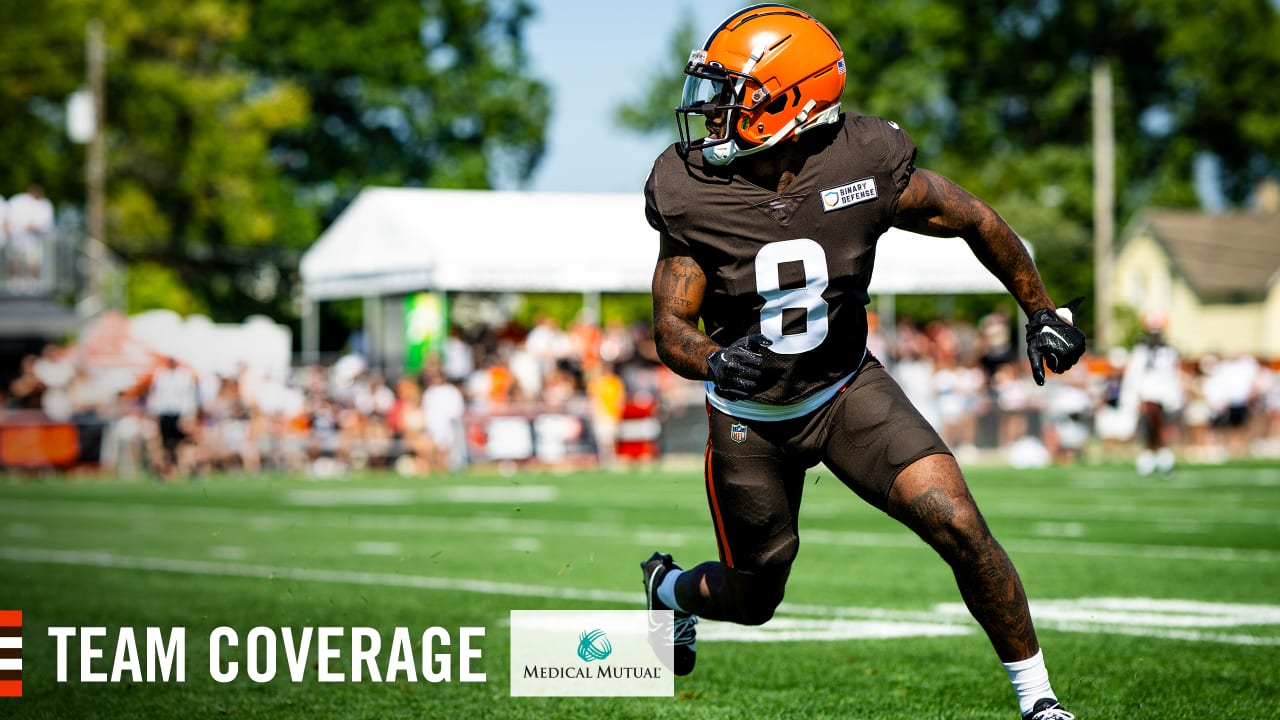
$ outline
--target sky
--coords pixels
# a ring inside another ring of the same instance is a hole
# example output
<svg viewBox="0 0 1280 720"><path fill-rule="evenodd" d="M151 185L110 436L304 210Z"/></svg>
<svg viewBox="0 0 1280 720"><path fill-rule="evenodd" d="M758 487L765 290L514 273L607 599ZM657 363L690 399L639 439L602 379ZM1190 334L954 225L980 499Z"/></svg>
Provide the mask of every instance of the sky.
<svg viewBox="0 0 1280 720"><path fill-rule="evenodd" d="M547 151L527 190L559 192L640 192L655 158L672 138L655 134L647 137L619 128L612 118L617 105L639 96L663 63L674 62L682 66L687 58L687 50L673 60L665 58L672 36L687 11L694 19L695 36L700 38L735 11L752 3L748 0L648 0L621 2L593 0L537 0L538 16L527 26L525 39L534 74L551 85L554 110L547 129ZM672 108L678 102L681 87L672 87Z"/></svg>

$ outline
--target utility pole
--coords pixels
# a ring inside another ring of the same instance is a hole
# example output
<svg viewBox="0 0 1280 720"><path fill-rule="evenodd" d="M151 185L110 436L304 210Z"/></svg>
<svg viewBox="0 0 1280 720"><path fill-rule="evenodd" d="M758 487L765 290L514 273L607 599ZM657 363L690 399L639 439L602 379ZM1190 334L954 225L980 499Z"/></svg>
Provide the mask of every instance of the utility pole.
<svg viewBox="0 0 1280 720"><path fill-rule="evenodd" d="M1095 308L1097 349L1108 349L1113 342L1111 285L1112 281L1112 253L1115 229L1115 154L1113 121L1112 78L1108 59L1102 58L1095 61L1092 74L1094 173L1094 220Z"/></svg>
<svg viewBox="0 0 1280 720"><path fill-rule="evenodd" d="M101 20L93 19L86 26L86 54L88 90L91 100L93 124L87 150L86 175L87 199L87 240L85 248L90 266L85 274L87 297L101 300L103 291L103 276L105 272L105 185L106 163L105 126L105 69L106 57L104 31Z"/></svg>
<svg viewBox="0 0 1280 720"><path fill-rule="evenodd" d="M88 147L87 169L88 207L87 211L89 236L100 242L105 243L105 110L105 67L106 57L103 24L98 20L90 20L86 29L87 80L92 103L94 121L93 130Z"/></svg>

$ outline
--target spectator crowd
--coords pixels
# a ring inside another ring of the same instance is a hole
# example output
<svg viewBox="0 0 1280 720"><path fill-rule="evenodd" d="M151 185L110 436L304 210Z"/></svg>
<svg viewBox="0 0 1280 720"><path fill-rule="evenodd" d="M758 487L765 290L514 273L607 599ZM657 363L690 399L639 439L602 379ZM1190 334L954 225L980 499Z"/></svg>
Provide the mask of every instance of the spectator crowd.
<svg viewBox="0 0 1280 720"><path fill-rule="evenodd" d="M150 374L122 391L104 390L75 346L52 346L24 359L20 375L0 391L10 414L25 409L51 421L100 426L100 447L90 455L111 473L185 478L215 471L255 473L266 469L329 475L365 468L385 468L420 476L458 471L485 458L475 452L486 440L482 417L552 415L578 422L594 462L610 467L625 436L626 408L638 401L658 409L668 449L695 453L701 448L683 447L668 423L681 414L696 421L703 402L701 384L677 378L658 362L645 324L575 322L566 327L544 317L526 327L515 325L451 334L422 371L389 377L355 352L326 365L296 367L285 377L273 377L247 367L223 377L204 377L172 358L161 359ZM1280 457L1280 373L1253 356L1183 358L1161 341L1157 327L1132 349L1087 358L1078 368L1037 388L1014 338L1013 318L997 310L976 323L898 320L890 331L873 320L869 345L963 462L990 457L1022 468L1087 461L1135 462L1138 473L1171 472L1175 461L1205 463L1249 456Z"/></svg>

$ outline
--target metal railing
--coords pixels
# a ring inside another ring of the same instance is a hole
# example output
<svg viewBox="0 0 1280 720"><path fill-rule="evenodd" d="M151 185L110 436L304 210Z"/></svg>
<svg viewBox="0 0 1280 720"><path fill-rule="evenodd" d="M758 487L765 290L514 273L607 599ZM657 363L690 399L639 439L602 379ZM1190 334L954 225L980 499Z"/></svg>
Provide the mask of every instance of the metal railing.
<svg viewBox="0 0 1280 720"><path fill-rule="evenodd" d="M0 245L0 300L39 300L52 301L74 309L83 320L109 309L125 310L127 269L120 259L101 242L76 231L59 228L43 234L7 237Z"/></svg>

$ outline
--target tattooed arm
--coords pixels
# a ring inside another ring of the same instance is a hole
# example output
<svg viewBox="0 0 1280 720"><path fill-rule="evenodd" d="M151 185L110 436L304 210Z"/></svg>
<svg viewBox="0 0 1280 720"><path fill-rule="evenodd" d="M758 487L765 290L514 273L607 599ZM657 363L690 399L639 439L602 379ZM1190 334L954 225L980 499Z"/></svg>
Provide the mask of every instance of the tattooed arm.
<svg viewBox="0 0 1280 720"><path fill-rule="evenodd" d="M991 207L943 176L928 170L916 169L899 199L894 225L903 229L939 237L962 237L980 261L1009 291L1029 316L1039 309L1055 307L1046 290L1034 263L1016 234Z"/></svg>
<svg viewBox="0 0 1280 720"><path fill-rule="evenodd" d="M688 256L672 255L660 258L655 269L652 285L654 336L659 357L674 372L683 377L696 380L712 379L706 360L707 356L720 347L698 327L699 314L706 286L706 277L694 259Z"/></svg>

